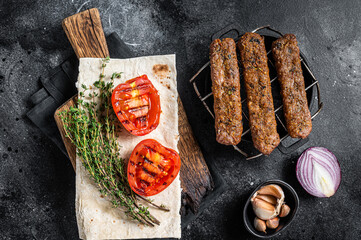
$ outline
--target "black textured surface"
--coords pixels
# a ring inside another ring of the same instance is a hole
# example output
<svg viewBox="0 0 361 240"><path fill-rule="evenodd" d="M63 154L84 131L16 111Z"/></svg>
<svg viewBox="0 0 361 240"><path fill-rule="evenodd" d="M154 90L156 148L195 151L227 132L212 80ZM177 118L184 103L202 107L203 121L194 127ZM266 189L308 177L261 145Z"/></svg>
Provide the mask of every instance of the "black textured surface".
<svg viewBox="0 0 361 240"><path fill-rule="evenodd" d="M358 239L361 234L360 214L361 210L361 163L359 159L361 154L361 103L360 99L361 89L361 41L361 5L359 1L211 1L84 1L71 0L59 1L5 1L0 1L0 128L1 132L0 185L0 239L77 239L77 230L74 212L74 173L70 163L55 145L24 117L30 106L28 99L39 87L39 77L47 74L71 54L72 50L61 27L61 19L87 8L99 7L106 34L115 30L138 56L177 53L178 88L191 124L206 158L213 160L231 188L225 193L182 233L183 239L240 239L253 238L243 226L242 217L243 206L248 196L259 183L269 179L282 179L294 187L300 198L299 212L289 227L276 238L281 239ZM247 162L231 148L216 143L212 120L199 102L188 81L193 75L208 59L208 49L211 34L232 22L236 22L247 31L268 23L283 32L295 33L300 46L321 85L324 109L314 122L310 140L304 147L290 155L283 155L277 150L269 157ZM329 199L314 198L306 193L297 182L295 175L295 166L297 158L304 149L311 146L324 146L334 152L341 164L343 179L338 192Z"/></svg>

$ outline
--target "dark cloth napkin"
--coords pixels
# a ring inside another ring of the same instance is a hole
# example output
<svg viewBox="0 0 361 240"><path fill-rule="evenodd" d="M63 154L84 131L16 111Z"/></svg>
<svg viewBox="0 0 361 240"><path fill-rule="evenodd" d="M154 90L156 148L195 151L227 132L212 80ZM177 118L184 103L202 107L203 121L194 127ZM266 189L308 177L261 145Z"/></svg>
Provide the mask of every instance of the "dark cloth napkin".
<svg viewBox="0 0 361 240"><path fill-rule="evenodd" d="M35 93L30 97L30 101L34 106L31 110L27 112L27 117L49 138L58 146L65 155L67 155L65 147L55 121L54 116L55 110L78 92L75 86L78 75L78 68L79 62L75 54L74 54L53 70L47 78L41 78L41 82L42 88ZM113 33L106 37L106 38L111 59L112 58L129 58L134 57L134 55L116 33Z"/></svg>

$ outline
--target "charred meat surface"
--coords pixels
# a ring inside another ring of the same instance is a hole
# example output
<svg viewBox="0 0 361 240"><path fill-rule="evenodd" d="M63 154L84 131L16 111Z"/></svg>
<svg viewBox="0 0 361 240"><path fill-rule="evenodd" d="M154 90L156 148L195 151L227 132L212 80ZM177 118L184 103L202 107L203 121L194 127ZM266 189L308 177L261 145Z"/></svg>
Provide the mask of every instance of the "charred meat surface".
<svg viewBox="0 0 361 240"><path fill-rule="evenodd" d="M217 39L212 42L210 46L210 60L211 68L212 88L214 100L215 123L216 135L216 139L219 143L227 145L236 145L240 142L243 129L242 122L242 110L240 92L240 78L239 69L237 61L236 49L236 45L234 40L230 38L226 38L222 40Z"/></svg>
<svg viewBox="0 0 361 240"><path fill-rule="evenodd" d="M281 88L281 93L283 101L283 108L286 121L286 125L289 135L293 138L306 138L310 133L312 129L312 125L311 114L308 107L307 99L303 74L302 72L299 49L295 35L291 34L287 34L272 43L272 52L277 72L278 78Z"/></svg>
<svg viewBox="0 0 361 240"><path fill-rule="evenodd" d="M249 121L254 147L267 156L277 147L280 142L279 134L277 132L277 125L275 117L273 101L271 89L271 84L269 75L268 60L263 37L255 33L245 33L238 42L238 46L240 53L247 98L247 104L249 112Z"/></svg>

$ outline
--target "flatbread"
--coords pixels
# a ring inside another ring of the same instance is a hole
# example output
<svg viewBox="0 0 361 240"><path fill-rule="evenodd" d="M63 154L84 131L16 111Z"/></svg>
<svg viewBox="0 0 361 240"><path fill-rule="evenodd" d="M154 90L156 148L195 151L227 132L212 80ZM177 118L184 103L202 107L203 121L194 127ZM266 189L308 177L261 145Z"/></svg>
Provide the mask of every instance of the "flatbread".
<svg viewBox="0 0 361 240"><path fill-rule="evenodd" d="M165 204L170 210L170 212L164 212L153 207L149 207L150 212L161 222L160 226L150 227L144 226L135 221L129 220L121 210L113 208L107 198L103 197L94 183L89 177L87 170L81 165L81 160L77 156L76 169L76 215L80 239L125 239L148 238L164 238L168 237L181 238L181 218L179 212L181 204L181 191L179 175L167 189L160 193L150 198L157 204ZM157 128L150 133L144 136L133 136L124 129L121 130L118 140L121 146L120 150L121 156L125 159L129 159L131 153L135 146L142 140L151 138L156 140L166 147L172 148L178 152L177 145L179 137L178 128L178 112L175 55L164 55L160 56L143 57L128 59L111 59L105 68L105 81L109 81L113 72L122 72L121 78L114 81L114 86L124 82L132 78L146 74L156 88L159 92L162 112L160 118L160 122ZM85 85L89 86L99 79L99 75L101 71L102 60L98 58L81 58L80 60L78 81L77 86ZM158 74L160 64L161 66L162 74Z"/></svg>

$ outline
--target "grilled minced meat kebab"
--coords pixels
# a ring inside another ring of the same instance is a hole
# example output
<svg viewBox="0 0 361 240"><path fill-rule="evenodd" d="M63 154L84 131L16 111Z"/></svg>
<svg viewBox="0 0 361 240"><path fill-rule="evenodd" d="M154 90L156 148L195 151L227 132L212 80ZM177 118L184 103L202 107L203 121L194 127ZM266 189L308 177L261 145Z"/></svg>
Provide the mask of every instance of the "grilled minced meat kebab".
<svg viewBox="0 0 361 240"><path fill-rule="evenodd" d="M311 114L308 107L307 99L303 74L302 71L300 57L300 53L295 35L291 34L287 34L272 43L272 48L273 58L274 58L278 76L278 80L281 87L281 93L283 100L283 108L286 121L286 125L289 135L293 138L306 138L310 133L312 129L312 125Z"/></svg>
<svg viewBox="0 0 361 240"><path fill-rule="evenodd" d="M277 126L275 117L273 101L271 89L271 84L269 75L268 60L263 37L255 33L245 33L238 42L238 46L240 53L247 98L247 102L249 113L249 121L254 147L267 156L277 147L280 142L279 134L277 132Z"/></svg>
<svg viewBox="0 0 361 240"><path fill-rule="evenodd" d="M211 68L212 88L214 99L215 125L216 133L216 139L219 143L227 145L236 145L240 142L243 129L242 122L242 110L240 92L240 77L238 63L237 64L236 46L235 41L231 38L226 38L222 40L217 39L212 42L210 46L210 60Z"/></svg>

